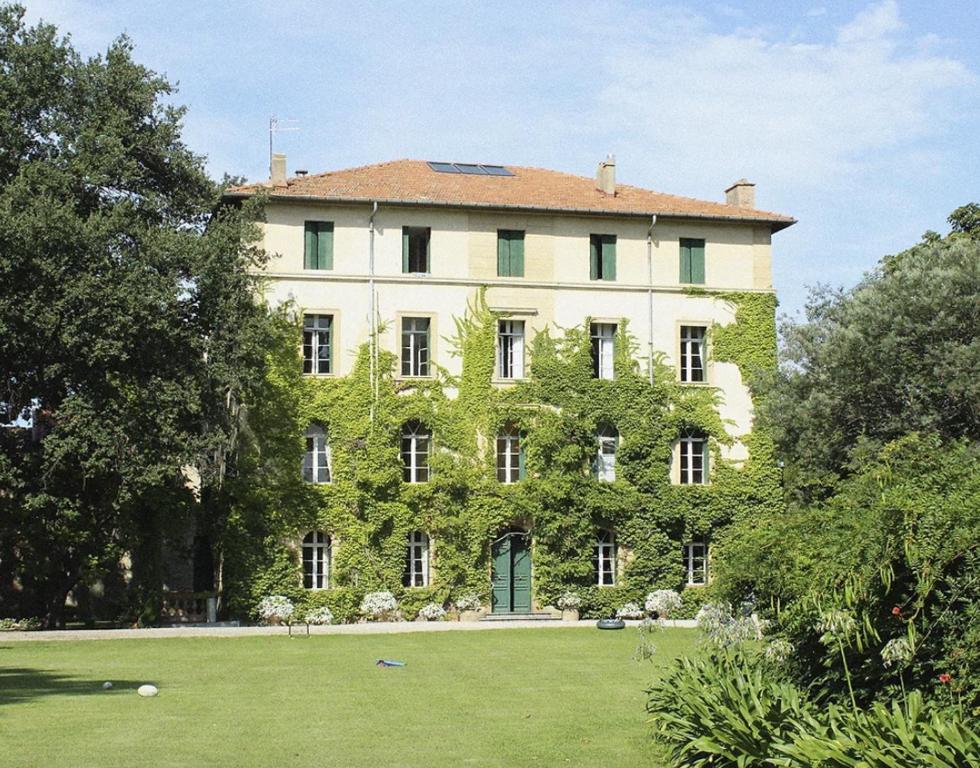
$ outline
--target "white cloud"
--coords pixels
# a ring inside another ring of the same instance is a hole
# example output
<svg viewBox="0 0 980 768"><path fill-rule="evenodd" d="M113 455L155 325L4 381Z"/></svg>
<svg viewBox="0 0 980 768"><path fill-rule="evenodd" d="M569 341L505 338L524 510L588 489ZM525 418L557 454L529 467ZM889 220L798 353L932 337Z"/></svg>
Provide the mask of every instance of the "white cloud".
<svg viewBox="0 0 980 768"><path fill-rule="evenodd" d="M688 19L681 35L673 28L654 27L617 47L607 60L609 80L601 95L601 121L621 126L619 152L641 161L640 175L652 179L691 179L694 189L703 188L709 173L714 184L745 175L765 180L766 184L823 185L832 177L860 173L881 160L881 153L897 150L942 129L945 122L943 97L950 91L972 82L973 76L960 62L942 56L908 35L895 3L887 0L861 11L828 42L793 42L768 32L719 34L696 19Z"/></svg>

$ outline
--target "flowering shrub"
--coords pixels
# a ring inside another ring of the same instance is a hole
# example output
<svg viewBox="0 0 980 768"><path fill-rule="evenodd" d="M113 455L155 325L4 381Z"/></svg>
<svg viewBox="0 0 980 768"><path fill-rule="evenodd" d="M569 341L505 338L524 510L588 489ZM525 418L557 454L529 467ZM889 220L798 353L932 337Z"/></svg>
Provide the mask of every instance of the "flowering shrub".
<svg viewBox="0 0 980 768"><path fill-rule="evenodd" d="M418 613L418 618L427 621L435 621L440 620L445 616L446 612L441 605L434 603L429 603L420 609Z"/></svg>
<svg viewBox="0 0 980 768"><path fill-rule="evenodd" d="M573 592L566 592L557 600L557 606L562 610L578 610L582 602L580 596Z"/></svg>
<svg viewBox="0 0 980 768"><path fill-rule="evenodd" d="M259 603L257 609L258 616L267 623L274 624L286 622L288 623L294 612L294 605L288 598L282 595L271 595L263 598Z"/></svg>
<svg viewBox="0 0 980 768"><path fill-rule="evenodd" d="M481 605L480 597L473 593L467 593L455 599L455 605L458 611L475 611L480 609Z"/></svg>
<svg viewBox="0 0 980 768"><path fill-rule="evenodd" d="M481 601L478 595L474 593L469 593L463 595L456 599L455 603L456 607L459 611L475 611L480 609L482 605Z"/></svg>
<svg viewBox="0 0 980 768"><path fill-rule="evenodd" d="M305 623L313 625L328 625L332 623L333 619L333 613L327 606L322 606L306 613L304 619Z"/></svg>
<svg viewBox="0 0 980 768"><path fill-rule="evenodd" d="M6 618L0 619L0 631L33 631L41 628L41 623L40 619L34 617L31 617L18 620L11 618Z"/></svg>
<svg viewBox="0 0 980 768"><path fill-rule="evenodd" d="M734 616L729 603L706 603L699 611L695 619L698 627L704 634L705 640L711 645L724 648L740 644L752 639L761 639L762 631L762 624L750 616Z"/></svg>
<svg viewBox="0 0 980 768"><path fill-rule="evenodd" d="M397 609L397 601L391 592L385 591L368 593L364 598L361 604L360 612L364 615L370 618L384 620L392 617Z"/></svg>
<svg viewBox="0 0 980 768"><path fill-rule="evenodd" d="M890 640L883 648L881 654L882 660L885 667L889 667L895 665L902 667L909 663L912 659L914 655L913 647L906 637L901 637Z"/></svg>
<svg viewBox="0 0 980 768"><path fill-rule="evenodd" d="M638 603L632 602L628 602L616 611L616 617L620 619L642 619L646 617L645 611L640 607Z"/></svg>
<svg viewBox="0 0 980 768"><path fill-rule="evenodd" d="M646 596L645 608L648 613L656 613L659 618L667 618L671 612L681 609L682 601L680 595L674 590L661 589L650 593Z"/></svg>
<svg viewBox="0 0 980 768"><path fill-rule="evenodd" d="M792 643L781 638L773 638L767 644L764 650L764 655L767 660L780 664L786 662L792 655L795 649Z"/></svg>

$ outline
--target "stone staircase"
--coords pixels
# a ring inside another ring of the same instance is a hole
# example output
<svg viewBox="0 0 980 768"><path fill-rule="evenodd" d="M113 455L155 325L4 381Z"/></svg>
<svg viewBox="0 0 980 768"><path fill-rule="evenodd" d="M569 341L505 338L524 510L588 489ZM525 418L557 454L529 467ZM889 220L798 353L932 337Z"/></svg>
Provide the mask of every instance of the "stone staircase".
<svg viewBox="0 0 980 768"><path fill-rule="evenodd" d="M492 613L485 616L480 619L481 622L496 622L519 621L561 621L561 618L548 612L532 612L528 613Z"/></svg>

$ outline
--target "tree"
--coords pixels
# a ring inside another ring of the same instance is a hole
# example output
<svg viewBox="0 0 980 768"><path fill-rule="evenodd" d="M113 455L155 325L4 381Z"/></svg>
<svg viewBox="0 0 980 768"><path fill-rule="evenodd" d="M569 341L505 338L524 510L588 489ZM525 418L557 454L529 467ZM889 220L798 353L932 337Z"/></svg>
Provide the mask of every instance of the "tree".
<svg viewBox="0 0 980 768"><path fill-rule="evenodd" d="M980 320L980 240L969 237L972 205L958 209L951 218L956 232L946 238L932 237L906 251L885 259L852 291L814 290L807 305L805 322L783 324L783 362L778 374L763 386L762 421L769 426L804 495L821 495L887 442L910 432L934 433L946 438L980 439Z"/></svg>
<svg viewBox="0 0 980 768"><path fill-rule="evenodd" d="M13 610L61 624L66 594L83 580L110 572L126 553L131 557L139 607L150 612L158 599L161 540L213 512L225 476L233 472L249 403L261 386L266 352L276 321L259 301L255 274L266 258L257 247L256 209L219 206L220 190L206 175L202 161L180 141L183 109L163 104L175 89L163 78L132 61L132 43L122 36L103 55L83 60L51 25L24 26L22 6L1 6L0 11L0 422L0 507L0 578L19 588L0 597L20 604Z"/></svg>

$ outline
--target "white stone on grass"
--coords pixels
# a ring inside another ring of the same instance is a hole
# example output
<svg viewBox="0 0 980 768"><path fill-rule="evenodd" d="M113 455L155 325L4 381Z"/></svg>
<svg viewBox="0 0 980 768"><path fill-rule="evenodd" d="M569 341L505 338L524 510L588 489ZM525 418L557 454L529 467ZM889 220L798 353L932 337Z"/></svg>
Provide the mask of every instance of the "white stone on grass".
<svg viewBox="0 0 980 768"><path fill-rule="evenodd" d="M103 690L108 690L112 688L113 686L112 682L110 681L105 681L102 685Z"/></svg>
<svg viewBox="0 0 980 768"><path fill-rule="evenodd" d="M144 684L137 689L137 693L141 696L146 697L152 697L158 695L158 688L151 684Z"/></svg>

